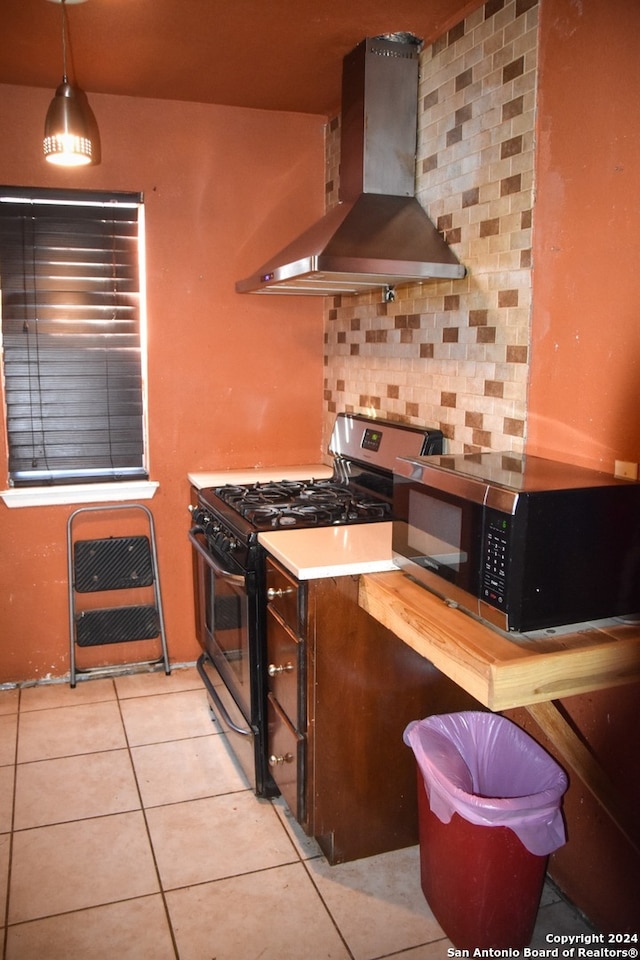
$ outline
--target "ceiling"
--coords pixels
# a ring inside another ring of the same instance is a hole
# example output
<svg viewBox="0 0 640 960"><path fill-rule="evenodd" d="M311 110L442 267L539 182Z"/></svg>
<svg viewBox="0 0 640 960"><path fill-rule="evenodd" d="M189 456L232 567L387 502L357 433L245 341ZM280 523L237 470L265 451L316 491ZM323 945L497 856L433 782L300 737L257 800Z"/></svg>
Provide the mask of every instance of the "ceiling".
<svg viewBox="0 0 640 960"><path fill-rule="evenodd" d="M429 43L481 4L482 0L86 0L66 0L72 57L67 74L89 94L95 93L201 102L334 116L339 107L342 58L365 37L407 31ZM0 0L0 82L54 89L62 79L62 12L59 0Z"/></svg>

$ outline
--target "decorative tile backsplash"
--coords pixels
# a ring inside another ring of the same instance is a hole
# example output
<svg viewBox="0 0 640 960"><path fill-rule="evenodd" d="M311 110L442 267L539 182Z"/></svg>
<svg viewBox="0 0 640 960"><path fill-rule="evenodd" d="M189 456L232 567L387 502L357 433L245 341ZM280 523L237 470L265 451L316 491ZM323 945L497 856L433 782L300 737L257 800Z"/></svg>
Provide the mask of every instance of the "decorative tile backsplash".
<svg viewBox="0 0 640 960"><path fill-rule="evenodd" d="M465 279L397 287L394 302L384 302L382 292L328 299L325 317L325 425L327 441L337 411L368 412L397 421L441 427L449 453L501 450L522 451L525 437L531 300L531 256L538 21L537 0L490 0L420 54L416 196L467 270ZM327 128L327 208L338 202L339 122L336 118Z"/></svg>

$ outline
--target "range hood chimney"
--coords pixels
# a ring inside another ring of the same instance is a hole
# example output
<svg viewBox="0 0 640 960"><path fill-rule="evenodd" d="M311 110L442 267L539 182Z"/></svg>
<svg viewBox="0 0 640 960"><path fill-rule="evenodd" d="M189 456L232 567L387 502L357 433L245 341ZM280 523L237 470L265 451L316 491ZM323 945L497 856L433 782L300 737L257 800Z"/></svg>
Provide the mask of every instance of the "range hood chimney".
<svg viewBox="0 0 640 960"><path fill-rule="evenodd" d="M236 292L311 295L356 294L382 287L392 288L401 283L463 278L465 270L436 229L414 195L417 128L418 85L418 48L415 42L383 38L365 39L343 60L339 203L325 216L246 279L236 282Z"/></svg>

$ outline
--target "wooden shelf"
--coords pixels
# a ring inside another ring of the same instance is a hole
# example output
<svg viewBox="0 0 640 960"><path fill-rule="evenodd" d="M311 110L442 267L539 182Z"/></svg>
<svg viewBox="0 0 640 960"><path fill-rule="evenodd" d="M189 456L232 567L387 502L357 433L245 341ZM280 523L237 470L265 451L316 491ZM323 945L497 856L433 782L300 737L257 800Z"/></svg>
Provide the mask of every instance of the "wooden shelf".
<svg viewBox="0 0 640 960"><path fill-rule="evenodd" d="M409 579L401 572L362 575L360 579L359 602L361 607L489 709L496 711L554 700L607 687L611 687L640 680L640 626L616 624L605 628L587 627L576 632L550 631L532 638L515 634L513 639L483 624L445 602Z"/></svg>
<svg viewBox="0 0 640 960"><path fill-rule="evenodd" d="M535 637L502 634L449 605L399 572L364 575L360 577L358 601L362 608L482 704L494 712L523 706L557 749L561 760L577 774L635 851L640 854L640 839L635 821L631 822L625 812L617 789L611 782L587 744L567 720L553 701L578 694L640 681L640 625L589 626L577 631L557 630L536 633Z"/></svg>

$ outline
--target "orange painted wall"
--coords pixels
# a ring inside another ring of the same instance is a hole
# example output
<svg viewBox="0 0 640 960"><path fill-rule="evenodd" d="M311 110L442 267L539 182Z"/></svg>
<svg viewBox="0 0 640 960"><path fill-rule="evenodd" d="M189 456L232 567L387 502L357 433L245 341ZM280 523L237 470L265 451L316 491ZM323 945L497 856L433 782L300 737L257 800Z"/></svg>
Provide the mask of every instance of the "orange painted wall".
<svg viewBox="0 0 640 960"><path fill-rule="evenodd" d="M637 411L640 382L640 272L636 264L640 186L640 125L638 114L640 83L640 7L635 0L541 0L536 186L534 225L533 309L527 451L614 472L614 460L640 461L640 418ZM551 873L561 888L603 932L636 932L640 897L640 858L572 772L564 805L569 842L551 858ZM640 766L637 747L640 732L639 685L628 685L568 699L560 705L615 785L623 815L638 839L637 813L640 802ZM521 710L516 717L541 743L547 741Z"/></svg>
<svg viewBox="0 0 640 960"><path fill-rule="evenodd" d="M640 82L640 8L635 0L576 2L569 0L542 0L540 7L540 43L533 290L533 319L527 450L612 471L615 460L640 461L640 421L637 410L640 381L640 272L636 264L640 184L640 125L638 117Z"/></svg>
<svg viewBox="0 0 640 960"><path fill-rule="evenodd" d="M0 86L0 184L143 191L145 197L148 271L150 460L151 476L161 487L150 504L156 520L160 569L171 659L178 662L195 659L190 556L187 540L188 471L262 464L314 462L320 459L322 391L322 303L316 299L238 296L233 284L319 216L324 204L323 118L193 104L101 96L90 97L101 131L103 163L95 168L68 172L51 170L41 157L42 124L52 91ZM69 667L65 532L69 508L40 507L10 510L0 501L0 682L64 675ZM0 486L6 486L6 452L1 424Z"/></svg>

